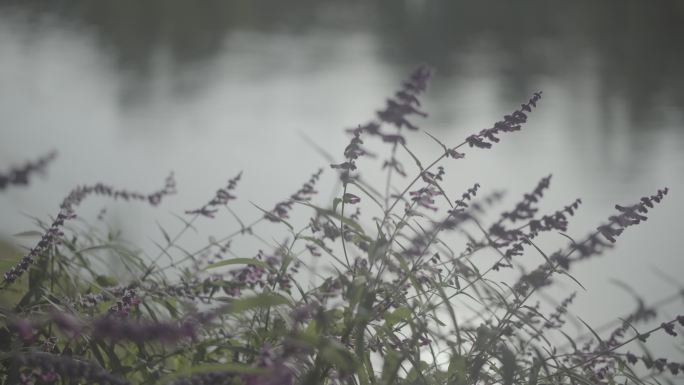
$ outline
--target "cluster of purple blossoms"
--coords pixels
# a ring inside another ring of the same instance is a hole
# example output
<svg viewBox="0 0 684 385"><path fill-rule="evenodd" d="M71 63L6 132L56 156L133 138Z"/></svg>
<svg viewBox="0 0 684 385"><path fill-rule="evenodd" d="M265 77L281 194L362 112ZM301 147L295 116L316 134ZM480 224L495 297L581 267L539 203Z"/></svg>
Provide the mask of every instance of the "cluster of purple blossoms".
<svg viewBox="0 0 684 385"><path fill-rule="evenodd" d="M57 154L54 151L32 162L28 162L20 167L11 168L7 173L0 172L0 192L11 185L27 185L29 181L29 175L38 172L44 171L45 167L56 158Z"/></svg>
<svg viewBox="0 0 684 385"><path fill-rule="evenodd" d="M573 216L581 204L583 202L578 198L570 204L550 215L545 215L539 219L534 219L529 221L529 230L527 237L531 239L535 237L540 233L554 230L563 231L567 231L569 222L567 216Z"/></svg>
<svg viewBox="0 0 684 385"><path fill-rule="evenodd" d="M640 203L624 207L616 204L616 208L621 214L609 218L609 224L599 226L596 232L592 233L584 240L580 242L574 242L569 252L557 251L548 257L554 264L547 263L524 275L516 285L516 290L521 293L526 293L528 289L546 286L551 283L550 277L557 267L567 270L575 262L601 254L615 242L615 238L623 232L625 228L638 224L648 219L645 215L649 209L654 207L654 203L660 203L669 190L665 188L660 190L654 195L647 197L642 197ZM599 234L603 235L609 242L600 239ZM571 253L579 254L575 257L571 257Z"/></svg>
<svg viewBox="0 0 684 385"><path fill-rule="evenodd" d="M523 200L517 203L513 211L502 213L502 217L500 222L507 219L514 223L515 221L532 219L538 210L538 209L532 206L539 202L543 196L544 191L549 188L552 175L548 175L540 180L534 189L531 193L524 194Z"/></svg>
<svg viewBox="0 0 684 385"><path fill-rule="evenodd" d="M410 258L421 257L427 250L439 233L443 230L455 229L461 223L470 216L462 209L468 207L467 202L474 198L480 186L477 182L472 188L469 188L455 204L455 208L451 210L444 220L432 223L431 227L426 229L423 233L417 235L411 238L410 243L405 252L406 256Z"/></svg>
<svg viewBox="0 0 684 385"><path fill-rule="evenodd" d="M455 209L450 212L451 214L454 210L461 211L471 206L467 202L471 201L477 194L478 191L481 187L479 183L475 183L472 187L468 189L462 194L461 198L455 201Z"/></svg>
<svg viewBox="0 0 684 385"><path fill-rule="evenodd" d="M428 115L417 108L421 106L418 96L426 90L433 73L432 69L426 66L420 66L411 72L407 80L404 81L400 90L395 93L393 97L387 100L385 108L376 112L376 114L380 122L372 121L360 127L361 130L372 136L380 136L384 142L402 144L406 142L402 136L394 134L383 134L380 129L380 123L385 123L393 125L399 129L406 127L412 130L416 130L419 128L409 121L408 117L412 115L417 115L423 117Z"/></svg>
<svg viewBox="0 0 684 385"><path fill-rule="evenodd" d="M414 191L409 192L410 197L412 202L418 206L434 211L436 211L439 209L434 205L435 201L434 197L439 196L440 192L436 188L432 186L427 186Z"/></svg>
<svg viewBox="0 0 684 385"><path fill-rule="evenodd" d="M79 295L77 300L73 301L72 303L82 308L92 308L102 301L107 299L103 293L86 293L88 294Z"/></svg>
<svg viewBox="0 0 684 385"><path fill-rule="evenodd" d="M661 372L668 370L673 375L677 375L684 372L684 363L670 362L665 358L654 359L649 355L638 357L630 352L626 352L625 357L627 362L635 366L640 360L647 369L655 369ZM662 323L661 327L668 335L675 337L678 335L675 331L675 324L677 323L684 328L684 316L679 314L673 321Z"/></svg>
<svg viewBox="0 0 684 385"><path fill-rule="evenodd" d="M378 120L374 120L358 127L346 130L354 135L351 142L345 151L346 162L331 166L334 168L343 169L342 176L343 180L350 177L349 173L356 168L353 160L360 155L365 155L369 153L360 147L361 141L359 137L362 132L370 136L378 137L384 142L395 146L405 144L406 140L399 132L404 127L414 131L419 128L408 119L412 114L424 117L428 115L419 109L420 103L418 96L426 90L433 71L428 66L418 66L403 83L401 89L395 93L393 97L387 100L385 108L376 112ZM392 158L384 162L383 167L393 169L402 176L406 175L401 164L393 155ZM397 127L397 133L385 133L380 129L383 123Z"/></svg>
<svg viewBox="0 0 684 385"><path fill-rule="evenodd" d="M330 217L323 215L318 211L315 216L310 219L309 228L312 234L311 240L313 243L306 244L306 247L310 254L316 257L320 257L322 255L319 249L321 249L327 252L332 252L332 249L325 244L325 239L328 239L333 242L341 235L340 228L334 223L332 221ZM353 221L358 219L354 219L354 213L351 217Z"/></svg>
<svg viewBox="0 0 684 385"><path fill-rule="evenodd" d="M160 321L135 321L120 317L116 317L109 314L89 321L85 321L64 312L52 312L51 319L60 330L73 338L86 334L95 339L115 341L127 340L139 343L150 342L174 343L184 339L196 339L199 326L211 320L214 314L199 314L176 321L164 322Z"/></svg>
<svg viewBox="0 0 684 385"><path fill-rule="evenodd" d="M444 168L439 166L437 175L428 171L424 171L421 173L421 177L426 184L426 186L414 191L410 191L409 194L411 201L416 205L436 212L438 209L435 205L434 197L441 195L440 189L441 189L438 183L443 180L444 172ZM410 210L408 206L406 210Z"/></svg>
<svg viewBox="0 0 684 385"><path fill-rule="evenodd" d="M524 243L530 245L530 241L536 237L542 232L546 232L555 230L560 231L567 231L569 221L567 216L573 216L575 212L579 207L581 203L581 199L577 199L569 205L549 215L545 215L539 219L532 219L524 226L514 229L507 229L499 223L493 225L490 229L490 234L497 236L496 247L503 247L510 245L504 253L505 260L509 261L515 256L522 255ZM510 263L497 262L492 269L497 270L501 267L513 267ZM529 231L525 232L521 229L524 227L529 227Z"/></svg>
<svg viewBox="0 0 684 385"><path fill-rule="evenodd" d="M625 334L631 331L634 324L641 322L643 323L648 322L657 318L657 313L655 308L651 307L647 307L643 301L639 299L637 309L623 320L622 324L612 331L610 335L603 342L598 345L594 352L597 353L608 348L616 347Z"/></svg>
<svg viewBox="0 0 684 385"><path fill-rule="evenodd" d="M673 375L677 375L681 372L684 373L684 363L670 362L665 358L654 359L650 357L646 356L638 357L633 354L628 352L625 356L627 360L630 364L635 365L641 360L641 361L647 369L655 369L660 372L669 371Z"/></svg>
<svg viewBox="0 0 684 385"><path fill-rule="evenodd" d="M527 123L527 113L531 113L533 108L541 98L542 92L535 92L527 103L521 105L520 109L515 111L509 115L505 115L503 120L496 122L493 127L481 130L478 134L474 134L465 139L470 147L474 147L486 149L491 148L493 143L501 141L496 135L509 132L520 131L522 124Z"/></svg>
<svg viewBox="0 0 684 385"><path fill-rule="evenodd" d="M369 153L360 146L364 143L360 138L362 131L360 127L353 130L352 131L353 136L350 142L344 150L344 154L346 161L339 164L331 164L330 168L341 170L341 178L343 182L349 182L351 179L351 172L357 169L355 161L361 156L368 154Z"/></svg>
<svg viewBox="0 0 684 385"><path fill-rule="evenodd" d="M672 362L665 358L654 358L649 354L639 357L630 352L623 354L604 354L619 346L618 341L611 342L602 342L594 351L584 354L595 358L590 360L582 367L589 376L591 383L608 384L610 379L614 377L618 368L618 362L623 362L623 358L628 364L635 365L641 361L646 368L650 370L656 370L660 373L667 371L674 376L684 372L684 363ZM678 335L674 330L676 322L684 327L684 316L679 315L674 320L660 324L660 328L673 337ZM574 364L578 363L583 364L584 357L580 356L566 360ZM645 341L649 337L650 333L638 335L639 340ZM623 330L622 326L619 330Z"/></svg>
<svg viewBox="0 0 684 385"><path fill-rule="evenodd" d="M128 382L107 372L102 368L92 363L74 359L69 357L39 352L32 352L32 353L20 355L16 357L17 366L41 370L39 377L44 382L51 382L56 380L58 375L73 379L80 379L84 380L88 383L106 385L126 385ZM32 378L25 375L23 376L24 383L28 384L32 383Z"/></svg>
<svg viewBox="0 0 684 385"><path fill-rule="evenodd" d="M543 327L547 329L558 329L562 327L567 321L562 317L567 313L569 305L570 306L576 297L577 292L573 292L570 296L566 297L555 309L546 319L543 324ZM541 336L542 332L540 330L539 335Z"/></svg>
<svg viewBox="0 0 684 385"><path fill-rule="evenodd" d="M116 315L122 317L127 317L131 309L135 307L142 302L137 295L135 290L126 288L123 291L121 298L114 305L109 308L108 312L112 315Z"/></svg>
<svg viewBox="0 0 684 385"><path fill-rule="evenodd" d="M40 241L13 267L5 273L3 277L6 284L16 281L29 267L33 263L35 258L45 253L52 246L60 244L63 235L62 228L66 221L76 217L75 208L87 197L91 195L105 196L116 200L121 199L128 201L132 200L146 202L153 206L157 206L165 196L176 193L175 182L172 174L166 179L165 188L150 194L145 194L123 190L119 190L101 183L90 186L80 186L71 191L69 195L65 198L60 206L60 210L56 218L42 236Z"/></svg>
<svg viewBox="0 0 684 385"><path fill-rule="evenodd" d="M36 332L33 324L30 320L26 319L14 318L10 318L7 322L7 328L18 336L20 340L26 344L30 344L36 341Z"/></svg>
<svg viewBox="0 0 684 385"><path fill-rule="evenodd" d="M252 374L245 374L241 376L242 382L246 385L290 385L294 384L295 378L295 372L287 363L283 353L278 354L269 344L265 344L261 349L260 353L254 365L256 368L263 369L264 373Z"/></svg>
<svg viewBox="0 0 684 385"><path fill-rule="evenodd" d="M320 169L312 175L308 181L309 182L304 183L300 189L296 193L292 194L288 200L277 203L272 211L263 215L268 221L277 222L289 218L289 212L294 204L299 201L307 201L311 200L311 197L317 193L314 187L324 170Z"/></svg>
<svg viewBox="0 0 684 385"><path fill-rule="evenodd" d="M195 340L197 337L197 332L198 322L191 319L182 320L178 322L130 321L119 318L105 316L97 319L92 322L92 337L98 339L104 339L114 341L127 340L135 342L145 342L156 341L166 343L173 343L185 339L190 339Z"/></svg>
<svg viewBox="0 0 684 385"><path fill-rule="evenodd" d="M281 263L281 259L272 255L267 255L260 249L254 259L264 262L266 266L260 265L250 264L243 268L228 272L233 278L232 285L225 291L232 296L239 296L242 289L246 288L253 289L257 287L262 288L268 285L277 286L281 289L288 291L291 287L291 277L289 273L280 274L278 267Z"/></svg>
<svg viewBox="0 0 684 385"><path fill-rule="evenodd" d="M539 210L535 205L539 202L550 185L551 175L541 179L531 193L524 194L522 200L518 202L513 210L509 212L503 212L500 219L489 227L489 234L493 236L490 245L500 248L509 246L503 255L508 262L515 256L523 255L523 244L529 244L530 240L535 237L541 232L554 230L567 231L568 221L567 215L573 216L582 201L578 199L569 205L549 215L545 215L539 219L533 219ZM512 229L506 228L503 223L508 220L512 223L528 220L526 224ZM510 263L499 261L493 267L494 271L504 267L511 267ZM522 230L529 226L528 232ZM490 243L479 245L483 247Z"/></svg>
<svg viewBox="0 0 684 385"><path fill-rule="evenodd" d="M201 215L210 218L214 218L215 213L218 211L217 207L226 206L229 201L237 199L237 197L230 192L235 189L241 177L242 173L240 173L233 178L229 180L227 186L218 190L213 198L205 205L198 209L186 211L186 214L193 215Z"/></svg>
<svg viewBox="0 0 684 385"><path fill-rule="evenodd" d="M634 205L626 206L616 205L615 207L621 214L609 218L610 223L597 227L598 231L612 243L615 243L615 237L619 236L624 230L627 227L639 224L642 221L648 220L645 215L650 208L654 208L654 203L659 203L669 191L668 188L657 190L657 193L648 197L642 197L640 203Z"/></svg>
<svg viewBox="0 0 684 385"><path fill-rule="evenodd" d="M402 84L402 88L395 93L395 97L388 99L385 109L378 111L377 116L383 122L394 125L398 128L406 127L413 130L419 129L406 118L411 115L428 116L425 112L419 110L420 103L417 97L426 90L433 72L428 66L419 66L410 74L408 79Z"/></svg>

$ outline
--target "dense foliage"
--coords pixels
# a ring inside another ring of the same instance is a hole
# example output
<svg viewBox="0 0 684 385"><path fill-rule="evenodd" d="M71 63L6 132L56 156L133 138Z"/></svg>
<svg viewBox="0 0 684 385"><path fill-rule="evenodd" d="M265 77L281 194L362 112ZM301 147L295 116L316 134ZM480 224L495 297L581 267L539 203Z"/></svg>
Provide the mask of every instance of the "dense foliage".
<svg viewBox="0 0 684 385"><path fill-rule="evenodd" d="M252 223L237 218L235 231L191 253L182 247L183 236L198 221L233 212L229 207L238 199L242 173L235 176L204 205L186 212L183 229L173 236L166 234L159 257L144 255L112 234L102 234L98 227L72 227L80 202L93 195L157 206L177 190L172 174L159 192L139 193L102 184L74 188L49 223L38 222L42 231L22 234L39 238L22 257L4 250L0 338L0 377L7 384L308 384L547 384L644 383L669 380L684 370L683 364L647 354L637 355L626 350L629 343L645 343L653 332L677 335L684 324L684 317L663 321L658 327L642 331L639 324L656 316L647 305L627 317L609 335L601 336L587 325L592 337L581 344L563 331L575 293L547 309L534 296L561 277L570 278L573 265L607 251L626 228L642 223L668 192L665 187L628 205L615 205L616 213L582 239L568 239L567 245L547 254L537 243L544 233L563 233L582 202L578 199L552 213L540 214L539 203L550 186L551 176L545 177L511 209L489 217L503 196L499 191L483 194L478 183L458 194L445 187L446 171L441 162L458 162L470 152L490 149L507 134L520 130L543 96L537 92L516 110L488 128L467 137L459 145L449 146L432 137L440 150L429 164L418 159L408 147L406 132L420 130L413 119L425 116L419 100L432 74L426 66L416 69L371 121L349 130L350 138L340 162L332 164L342 189L327 207L313 204L323 170L316 171L295 193L270 209L260 209ZM230 243L241 237L259 237L259 226L270 222L282 227L290 238L250 257L233 253ZM375 140L387 148L387 157L378 160L387 177L382 187L364 180L361 167L378 161L363 144ZM27 182L33 171L44 168L53 156L0 176L0 190ZM113 279L104 266L119 263L127 272L125 281ZM298 225L289 216L295 210L311 213L307 223ZM411 159L419 171L411 177L399 154ZM494 263L480 255L487 253L494 256ZM173 262L164 266L165 256L172 256ZM529 269L534 259L543 263Z"/></svg>

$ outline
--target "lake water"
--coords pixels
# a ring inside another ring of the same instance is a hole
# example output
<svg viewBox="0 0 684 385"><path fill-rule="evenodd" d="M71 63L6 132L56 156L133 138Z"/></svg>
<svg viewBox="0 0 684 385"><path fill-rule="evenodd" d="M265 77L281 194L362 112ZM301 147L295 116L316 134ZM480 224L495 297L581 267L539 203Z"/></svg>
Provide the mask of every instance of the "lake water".
<svg viewBox="0 0 684 385"><path fill-rule="evenodd" d="M343 130L368 121L416 64L429 63L437 72L423 103L430 115L420 126L447 143L456 144L519 106L535 91L543 90L545 96L522 132L504 136L492 151L470 151L466 159L448 168L453 181L446 186L455 194L476 182L489 189L505 188L512 202L549 172L555 174L545 207L550 211L579 197L585 201L569 232L579 239L611 215L615 203L627 204L666 185L673 191L643 225L627 231L614 252L578 267L573 273L587 288L573 309L597 326L635 307L632 297L610 280L625 282L651 302L676 292L684 282L680 238L684 199L684 1L533 1L501 3L492 1L432 1L326 2L205 1L201 6L187 1L78 1L0 1L0 165L16 164L56 148L60 154L45 177L36 179L29 188L11 188L0 195L0 233L7 235L32 228L26 214L44 218L55 214L60 201L74 185L100 181L144 191L156 189L170 170L176 173L180 192L159 209L117 204L95 199L83 205L83 218L93 221L100 208L107 207L109 222L125 230L124 236L153 251L152 240L162 239L154 220L172 228L179 226L171 214L203 204L226 179L244 170L236 211L247 219L260 216L248 201L267 207L291 194L314 171L329 164L309 143L314 142L339 158L348 140ZM426 135L411 136L411 148L426 160L440 150ZM199 224L201 230L220 236L236 228L229 219ZM664 309L663 318L683 311L684 302L680 299ZM662 278L661 271L674 278L674 283ZM577 290L568 281L561 290ZM369 172L371 180L381 175L377 170Z"/></svg>

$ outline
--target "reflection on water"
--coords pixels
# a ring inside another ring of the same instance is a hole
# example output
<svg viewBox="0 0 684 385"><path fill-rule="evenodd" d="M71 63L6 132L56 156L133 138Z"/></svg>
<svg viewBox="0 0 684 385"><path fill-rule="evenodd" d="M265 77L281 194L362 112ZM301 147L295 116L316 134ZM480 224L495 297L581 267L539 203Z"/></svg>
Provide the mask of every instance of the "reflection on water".
<svg viewBox="0 0 684 385"><path fill-rule="evenodd" d="M539 177L554 171L555 195L548 198L549 209L583 196L586 202L572 235L581 236L607 216L613 203L627 203L666 184L673 194L647 225L626 235L617 254L598 260L577 273L581 280L605 282L608 277L620 277L653 299L674 288L643 274L653 266L666 271L684 271L675 234L684 205L679 197L684 188L684 3L678 0L647 1L408 1L348 2L316 1L286 2L210 0L198 4L182 0L50 1L0 1L0 164L16 162L56 147L61 155L45 179L26 190L12 190L0 197L1 232L7 234L26 229L30 225L20 212L42 217L52 212L73 185L100 180L141 189L155 189L170 168L177 172L181 194L167 208L175 213L194 206L238 171L245 170L243 197L266 206L291 193L314 169L327 163L302 140L301 133L333 152L341 153L346 139L341 129L365 122L412 66L420 62L431 63L438 72L425 104L432 117L423 124L428 131L453 144L514 108L535 90L544 89L545 98L524 132L507 137L495 150L475 152L451 171L460 181L449 188L458 190L477 181L484 186L509 188L513 197L530 188ZM155 230L154 219L168 214L116 206L112 219L127 229L129 237L144 241ZM423 135L414 137L415 151L427 158L436 149ZM620 299L613 302L618 310L631 306L630 299L616 289L599 286ZM606 308L599 321L616 312Z"/></svg>
<svg viewBox="0 0 684 385"><path fill-rule="evenodd" d="M496 1L412 1L348 2L344 5L323 1L280 2L207 0L200 6L182 0L141 2L133 0L98 1L48 1L3 1L1 12L20 20L26 30L52 23L92 37L103 52L110 56L120 72L138 86L145 88L160 59L177 71L197 68L221 56L229 46L230 36L236 32L255 31L271 35L282 34L297 36L330 32L341 34L362 31L376 38L378 59L390 70L414 65L416 61L425 61L436 67L442 76L458 80L472 75L464 63L474 53L481 54L489 76L496 74L499 78L503 95L507 100L532 87L540 76L558 78L574 77L579 66L591 65L596 73L602 111L611 110L611 99L624 100L629 122L639 122L653 115L660 115L659 106L684 107L684 5L679 0L664 0L657 3L638 1L527 1L502 4Z"/></svg>

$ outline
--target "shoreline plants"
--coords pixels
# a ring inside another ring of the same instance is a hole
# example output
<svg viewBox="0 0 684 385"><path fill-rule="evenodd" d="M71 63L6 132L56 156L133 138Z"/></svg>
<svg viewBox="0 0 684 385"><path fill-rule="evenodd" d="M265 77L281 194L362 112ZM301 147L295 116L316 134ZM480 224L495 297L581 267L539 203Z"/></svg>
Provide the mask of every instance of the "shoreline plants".
<svg viewBox="0 0 684 385"><path fill-rule="evenodd" d="M552 213L540 213L539 203L551 185L551 176L545 177L512 207L491 218L503 195L499 192L486 193L477 182L460 192L447 187L447 162L462 162L469 152L488 150L525 125L542 99L541 91L490 127L468 136L459 144L446 145L428 133L440 150L433 160L420 160L409 150L406 133L420 130L415 121L425 116L420 101L433 72L423 65L415 70L370 121L349 130L349 142L328 170L317 170L296 192L270 209L257 208L254 221L242 221L230 207L239 199L243 175L239 172L206 203L184 213L184 227L176 234L167 234L156 259L91 228L87 231L73 227L79 203L91 195L157 206L177 190L172 174L157 192L141 193L101 184L76 187L65 199L49 223L38 222L41 230L33 247L14 260L3 254L0 319L0 379L7 384L236 384L255 385L326 384L367 385L416 384L633 384L675 381L684 371L684 362L637 352L654 332L677 336L684 325L684 316L664 320L648 330L641 324L656 317L654 309L645 305L623 319L607 336L586 325L591 338L582 340L567 335L565 327L576 292L550 306L541 307L537 295L561 279L570 279L573 266L608 251L627 228L642 223L668 193L667 187L616 208L615 213L580 240L564 235L582 201L578 199ZM231 213L237 221L233 232L191 253L182 247L183 235L200 221ZM0 175L0 190L28 182L28 176L52 161L53 155ZM342 186L331 203L316 206L317 187L324 172L335 172ZM255 237L267 245L247 256L233 252L233 243L245 237ZM267 242L259 226L269 222L290 234L285 242ZM569 240L557 250L543 251L537 241L550 233L561 233ZM368 163L383 170L387 178L378 186L367 182L362 172ZM126 271L126 279L113 279L103 267L116 262ZM387 150L385 157L373 154L364 146L374 141ZM303 225L290 218L295 209L310 214ZM161 265L160 259L173 254L171 265Z"/></svg>

